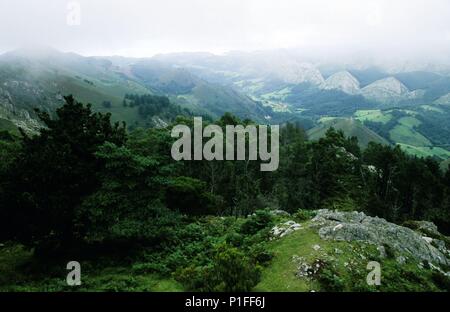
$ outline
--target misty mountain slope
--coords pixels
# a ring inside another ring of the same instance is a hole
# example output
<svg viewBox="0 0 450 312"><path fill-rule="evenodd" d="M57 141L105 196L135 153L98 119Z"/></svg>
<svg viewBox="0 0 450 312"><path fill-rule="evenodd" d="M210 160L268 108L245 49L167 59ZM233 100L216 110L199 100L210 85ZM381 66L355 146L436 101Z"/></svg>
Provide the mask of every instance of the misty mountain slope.
<svg viewBox="0 0 450 312"><path fill-rule="evenodd" d="M145 126L148 122L142 119L137 106L124 105L124 97L128 94L150 94L154 93L168 95L172 101L201 115L221 116L224 112L231 112L241 117L262 121L268 114L264 108L249 97L229 87L210 83L193 75L186 69L169 67L158 63L122 58L103 59L96 57L85 57L71 53L63 53L53 49L40 48L13 51L0 56L0 117L31 131L40 127L34 112L35 107L50 112L62 104L64 95L73 94L77 100L86 103L92 103L96 111L111 112L114 120L122 120L133 126Z"/></svg>
<svg viewBox="0 0 450 312"><path fill-rule="evenodd" d="M325 136L326 133L329 128L334 128L334 129L343 131L346 137L357 137L359 143L362 147L366 147L369 143L369 142L373 142L387 145L391 144L387 140L382 137L366 127L360 122L352 118L336 118L331 120L325 121L314 128L309 130L307 133L310 140L317 140Z"/></svg>
<svg viewBox="0 0 450 312"><path fill-rule="evenodd" d="M270 113L261 105L245 95L231 87L208 82L194 75L188 70L184 68L171 67L160 62L148 61L133 64L130 71L147 87L169 96L175 102L195 112L202 114L208 114L214 117L218 117L222 115L226 112L230 112L244 118L250 118L261 122Z"/></svg>
<svg viewBox="0 0 450 312"><path fill-rule="evenodd" d="M450 105L450 93L447 94L440 97L432 103L439 105Z"/></svg>
<svg viewBox="0 0 450 312"><path fill-rule="evenodd" d="M361 91L363 96L368 99L374 101L378 102L382 104L394 104L405 100L419 98L422 94L416 90L411 92L403 83L394 77L389 77L379 80L378 80L365 87Z"/></svg>
<svg viewBox="0 0 450 312"><path fill-rule="evenodd" d="M383 69L376 67L370 66L362 68L350 68L349 67L348 72L353 76L360 82L360 87L364 87L378 80L380 80L389 77L389 74L384 71Z"/></svg>
<svg viewBox="0 0 450 312"><path fill-rule="evenodd" d="M125 110L122 106L123 96L128 93L146 94L150 91L134 80L128 79L113 67L110 62L98 60L68 53L63 53L52 50L40 50L36 52L18 50L0 56L0 116L10 120L17 125L32 130L40 126L35 119L34 108L50 112L63 103L63 95L73 94L80 101L87 103L92 103L96 110L111 112L115 120L123 120L130 122L136 119L137 114L136 110ZM110 103L104 107L103 103Z"/></svg>
<svg viewBox="0 0 450 312"><path fill-rule="evenodd" d="M206 115L216 118L227 112L263 123L300 119L309 125L324 117L336 117L347 118L353 116L364 121L370 129L386 140L400 144L411 153L445 158L450 147L448 123L449 115L446 108L450 103L450 77L430 71L397 72L390 75L382 69L368 65L356 69L349 65L316 64L286 51L237 52L221 55L206 53L180 53L161 55L149 58L105 57L87 57L45 48L16 50L0 56L0 118L30 130L40 127L32 109L36 107L50 112L63 103L62 95L73 94L80 102L92 103L96 111L111 112L114 120L124 120L131 127L161 125L168 122L163 115L142 116L139 106L124 104L124 95L151 94L166 95L175 104L195 115ZM403 110L414 115L394 114L390 110L399 111ZM378 111L378 113L369 113L360 118L359 112ZM414 117L418 122L409 123Z"/></svg>
<svg viewBox="0 0 450 312"><path fill-rule="evenodd" d="M360 91L360 86L359 82L352 74L347 71L342 71L332 75L323 83L322 88L326 90L340 90L348 94L358 94Z"/></svg>
<svg viewBox="0 0 450 312"><path fill-rule="evenodd" d="M290 94L286 98L286 102L290 104L294 108L302 110L302 114L311 117L336 116L344 117L351 116L355 111L363 109L371 109L377 106L376 104L359 94L352 95L336 89L328 90L313 88L309 85L299 85L292 88Z"/></svg>
<svg viewBox="0 0 450 312"><path fill-rule="evenodd" d="M409 90L425 89L430 87L434 83L442 79L444 77L440 74L424 71L415 71L413 72L402 72L392 75L397 79L403 83Z"/></svg>

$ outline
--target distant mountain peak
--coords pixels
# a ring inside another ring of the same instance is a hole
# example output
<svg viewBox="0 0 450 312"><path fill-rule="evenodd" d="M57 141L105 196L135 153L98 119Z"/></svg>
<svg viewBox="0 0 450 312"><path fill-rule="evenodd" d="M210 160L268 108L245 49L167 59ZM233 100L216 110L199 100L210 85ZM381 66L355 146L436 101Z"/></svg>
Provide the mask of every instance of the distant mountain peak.
<svg viewBox="0 0 450 312"><path fill-rule="evenodd" d="M360 90L360 83L352 74L347 71L340 71L328 77L322 85L322 88L326 90L340 90L348 94L358 94Z"/></svg>
<svg viewBox="0 0 450 312"><path fill-rule="evenodd" d="M397 78L393 77L386 77L388 78L381 79L374 82L362 89L364 89L369 90L375 88L380 89L384 89L387 91L400 95L404 95L408 93L409 89L400 81Z"/></svg>
<svg viewBox="0 0 450 312"><path fill-rule="evenodd" d="M447 94L446 94L442 96L436 100L435 99L434 104L443 105L450 105L450 93L449 93Z"/></svg>
<svg viewBox="0 0 450 312"><path fill-rule="evenodd" d="M374 100L381 102L394 102L406 99L414 98L416 93L410 92L408 88L400 81L394 77L388 77L376 81L363 88L362 91L363 96L369 99Z"/></svg>

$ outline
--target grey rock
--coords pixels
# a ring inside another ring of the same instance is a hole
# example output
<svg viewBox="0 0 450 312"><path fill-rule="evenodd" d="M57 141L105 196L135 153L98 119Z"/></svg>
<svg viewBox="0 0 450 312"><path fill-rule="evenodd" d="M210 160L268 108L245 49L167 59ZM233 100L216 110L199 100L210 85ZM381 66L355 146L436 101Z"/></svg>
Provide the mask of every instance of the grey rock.
<svg viewBox="0 0 450 312"><path fill-rule="evenodd" d="M449 265L450 261L446 254L427 241L418 233L411 229L388 222L382 218L366 216L363 212L349 212L333 211L324 209L318 211L316 216L312 219L311 226L318 229L318 233L322 239L329 239L341 241L358 241L370 243L379 246L389 246L394 251L396 255L421 261L425 261L433 262L440 265ZM386 252L379 249L381 255L386 253Z"/></svg>
<svg viewBox="0 0 450 312"><path fill-rule="evenodd" d="M403 264L406 263L407 260L406 257L402 256L398 256L396 259L396 260L399 264Z"/></svg>
<svg viewBox="0 0 450 312"><path fill-rule="evenodd" d="M384 246L381 245L377 247L378 252L379 251L381 259L382 258L386 258L387 256L386 250Z"/></svg>
<svg viewBox="0 0 450 312"><path fill-rule="evenodd" d="M410 221L411 225L412 223L413 225L416 230L428 235L437 236L441 236L436 225L432 222L428 221Z"/></svg>
<svg viewBox="0 0 450 312"><path fill-rule="evenodd" d="M280 224L272 228L270 232L273 239L274 238L280 238L290 234L302 228L301 224L299 224L294 221L290 220Z"/></svg>

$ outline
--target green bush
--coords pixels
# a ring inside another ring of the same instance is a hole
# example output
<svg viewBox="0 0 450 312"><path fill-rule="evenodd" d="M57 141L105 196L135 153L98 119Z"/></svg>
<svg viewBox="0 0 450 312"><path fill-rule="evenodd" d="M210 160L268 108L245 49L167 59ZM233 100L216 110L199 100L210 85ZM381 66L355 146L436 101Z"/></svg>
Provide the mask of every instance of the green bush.
<svg viewBox="0 0 450 312"><path fill-rule="evenodd" d="M297 221L306 221L311 219L315 216L315 212L311 210L299 209L298 211L293 214L293 218Z"/></svg>
<svg viewBox="0 0 450 312"><path fill-rule="evenodd" d="M222 244L217 247L215 256L211 265L202 267L192 266L179 270L175 274L175 279L185 285L188 290L195 291L245 292L250 291L259 282L261 270L259 266L255 264L238 249L227 244Z"/></svg>
<svg viewBox="0 0 450 312"><path fill-rule="evenodd" d="M227 234L226 238L225 239L226 243L227 243L235 247L239 247L243 245L244 243L244 236L238 233L234 232Z"/></svg>
<svg viewBox="0 0 450 312"><path fill-rule="evenodd" d="M258 210L243 223L241 227L240 232L244 234L251 235L255 234L259 231L265 228L270 226L273 222L273 217L270 213L269 211L263 210Z"/></svg>
<svg viewBox="0 0 450 312"><path fill-rule="evenodd" d="M255 259L256 262L261 265L265 265L269 263L272 259L274 256L273 252L267 250L267 247L265 243L257 243L259 244L252 245L250 248L249 253L252 259Z"/></svg>
<svg viewBox="0 0 450 312"><path fill-rule="evenodd" d="M327 265L320 270L318 277L318 279L324 291L333 292L340 292L345 290L345 280L339 276L337 272L336 272L328 265Z"/></svg>
<svg viewBox="0 0 450 312"><path fill-rule="evenodd" d="M447 276L439 272L436 272L436 271L432 273L431 277L435 285L441 289L447 291L447 292L450 291L450 278Z"/></svg>

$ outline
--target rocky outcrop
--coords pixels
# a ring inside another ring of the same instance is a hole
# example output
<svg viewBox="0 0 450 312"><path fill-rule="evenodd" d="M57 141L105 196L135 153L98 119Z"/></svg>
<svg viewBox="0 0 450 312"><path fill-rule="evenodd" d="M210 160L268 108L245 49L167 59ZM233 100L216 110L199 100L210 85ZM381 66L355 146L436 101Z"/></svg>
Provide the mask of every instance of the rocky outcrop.
<svg viewBox="0 0 450 312"><path fill-rule="evenodd" d="M443 235L439 233L437 226L432 222L426 221L409 221L404 223L405 226L429 236L434 237L440 237Z"/></svg>
<svg viewBox="0 0 450 312"><path fill-rule="evenodd" d="M406 86L401 82L397 79L393 77L390 77L376 81L361 89L362 95L367 99L383 103L398 102L403 100L407 100L419 98L423 95L423 90L415 90L410 92Z"/></svg>
<svg viewBox="0 0 450 312"><path fill-rule="evenodd" d="M434 246L432 240L428 239L412 229L391 223L381 218L368 216L361 212L345 212L326 210L318 210L316 215L311 222L311 226L317 229L321 239L345 241L360 241L384 247L388 247L395 253L397 257L402 257L402 261L406 261L412 259L419 261L426 261L440 265L449 265L450 261L446 248L438 248Z"/></svg>
<svg viewBox="0 0 450 312"><path fill-rule="evenodd" d="M328 90L339 90L345 93L353 95L360 93L360 85L357 79L347 71L342 71L332 75L328 78L326 80L322 86L323 89Z"/></svg>
<svg viewBox="0 0 450 312"><path fill-rule="evenodd" d="M271 229L271 234L272 238L281 238L302 228L302 226L294 221L287 221L287 222L280 224L276 226Z"/></svg>

